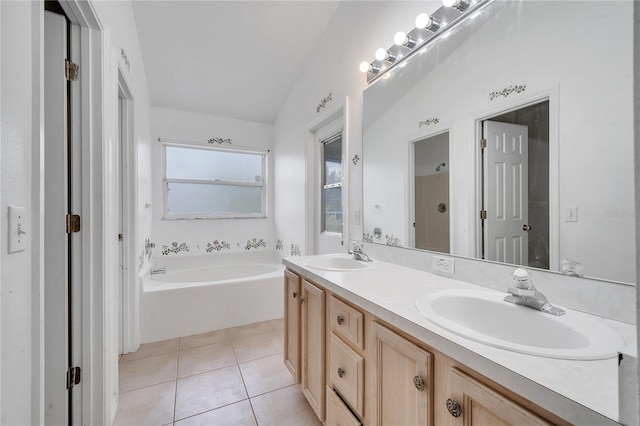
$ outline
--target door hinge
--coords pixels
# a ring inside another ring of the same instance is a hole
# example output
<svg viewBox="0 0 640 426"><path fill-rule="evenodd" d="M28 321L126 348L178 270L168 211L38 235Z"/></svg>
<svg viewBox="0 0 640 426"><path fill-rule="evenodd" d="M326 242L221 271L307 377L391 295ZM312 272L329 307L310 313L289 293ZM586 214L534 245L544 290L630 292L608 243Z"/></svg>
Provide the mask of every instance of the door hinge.
<svg viewBox="0 0 640 426"><path fill-rule="evenodd" d="M481 149L485 149L487 146L487 139L484 139L484 138L480 140L480 145Z"/></svg>
<svg viewBox="0 0 640 426"><path fill-rule="evenodd" d="M482 220L486 220L487 218L487 211L485 210L481 210L480 213L480 219Z"/></svg>
<svg viewBox="0 0 640 426"><path fill-rule="evenodd" d="M72 233L79 232L80 230L80 217L79 215L67 214L66 217L66 233Z"/></svg>
<svg viewBox="0 0 640 426"><path fill-rule="evenodd" d="M81 381L81 368L79 367L70 367L67 372L67 389L69 389L76 385L78 385Z"/></svg>
<svg viewBox="0 0 640 426"><path fill-rule="evenodd" d="M65 59L65 76L68 81L75 81L78 79L79 73L79 65L76 64L67 59Z"/></svg>

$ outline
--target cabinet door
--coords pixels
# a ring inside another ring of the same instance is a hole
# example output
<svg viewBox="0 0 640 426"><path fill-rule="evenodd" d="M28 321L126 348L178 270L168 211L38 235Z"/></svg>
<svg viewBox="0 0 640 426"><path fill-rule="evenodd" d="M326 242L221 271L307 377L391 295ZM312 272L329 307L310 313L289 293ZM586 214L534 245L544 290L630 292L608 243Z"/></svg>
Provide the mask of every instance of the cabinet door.
<svg viewBox="0 0 640 426"><path fill-rule="evenodd" d="M285 282L284 305L285 309L284 322L284 363L295 379L296 383L300 383L301 378L300 369L300 310L301 288L301 280L299 276L285 269Z"/></svg>
<svg viewBox="0 0 640 426"><path fill-rule="evenodd" d="M321 422L324 421L325 413L325 292L306 280L302 282L302 296L300 300L302 311L302 391Z"/></svg>
<svg viewBox="0 0 640 426"><path fill-rule="evenodd" d="M370 383L370 412L372 425L431 425L433 416L432 411L432 355L423 349L383 326L374 322L371 327L371 361L369 365Z"/></svg>
<svg viewBox="0 0 640 426"><path fill-rule="evenodd" d="M512 425L552 425L548 422L480 382L454 368L450 370L451 389L452 397L447 400L447 410L451 413L459 410L457 418L452 414L448 414L450 425L470 426L487 425L495 426Z"/></svg>

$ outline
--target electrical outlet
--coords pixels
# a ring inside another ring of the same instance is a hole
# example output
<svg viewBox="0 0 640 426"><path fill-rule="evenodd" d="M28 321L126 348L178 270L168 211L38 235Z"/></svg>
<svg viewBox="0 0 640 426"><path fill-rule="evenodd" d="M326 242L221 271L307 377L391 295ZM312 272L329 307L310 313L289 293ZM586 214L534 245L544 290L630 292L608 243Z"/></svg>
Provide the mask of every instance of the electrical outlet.
<svg viewBox="0 0 640 426"><path fill-rule="evenodd" d="M565 211L565 222L578 222L578 208L576 207L572 207L570 208L566 208Z"/></svg>
<svg viewBox="0 0 640 426"><path fill-rule="evenodd" d="M433 272L442 272L450 274L454 274L454 259L452 258L440 256L433 256Z"/></svg>

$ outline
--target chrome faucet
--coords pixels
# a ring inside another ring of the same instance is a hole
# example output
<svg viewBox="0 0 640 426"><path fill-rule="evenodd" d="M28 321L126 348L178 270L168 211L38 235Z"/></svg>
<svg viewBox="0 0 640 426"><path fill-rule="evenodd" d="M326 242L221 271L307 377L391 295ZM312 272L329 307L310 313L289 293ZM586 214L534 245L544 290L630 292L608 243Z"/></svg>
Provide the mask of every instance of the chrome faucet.
<svg viewBox="0 0 640 426"><path fill-rule="evenodd" d="M354 259L357 260L368 262L372 262L373 261L367 254L363 252L362 246L358 245L354 245L349 251L348 249L348 254L352 254Z"/></svg>
<svg viewBox="0 0 640 426"><path fill-rule="evenodd" d="M154 268L150 269L150 275L162 275L166 274L166 267L162 267L160 268Z"/></svg>
<svg viewBox="0 0 640 426"><path fill-rule="evenodd" d="M565 310L552 305L544 295L536 289L531 280L528 271L522 269L518 269L512 274L517 286L508 287L509 295L504 298L505 301L528 307L557 316L565 314Z"/></svg>

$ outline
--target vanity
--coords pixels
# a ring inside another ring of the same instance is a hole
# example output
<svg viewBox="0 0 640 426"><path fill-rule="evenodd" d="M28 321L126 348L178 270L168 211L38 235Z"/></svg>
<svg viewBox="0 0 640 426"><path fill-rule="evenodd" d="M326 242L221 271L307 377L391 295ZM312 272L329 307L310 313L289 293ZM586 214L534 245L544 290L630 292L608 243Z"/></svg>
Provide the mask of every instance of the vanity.
<svg viewBox="0 0 640 426"><path fill-rule="evenodd" d="M440 425L501 424L618 424L609 417L618 417L617 381L618 359L617 352L605 359L583 360L556 359L519 353L494 347L462 337L438 326L421 315L416 307L416 300L423 295L449 289L472 292L482 288L465 282L376 260L358 270L311 266L317 258L324 262L327 256L285 258L285 328L284 361L320 420L327 425L431 424ZM632 326L610 321L609 325L627 338L634 333ZM627 346L633 347L636 343L627 341Z"/></svg>

